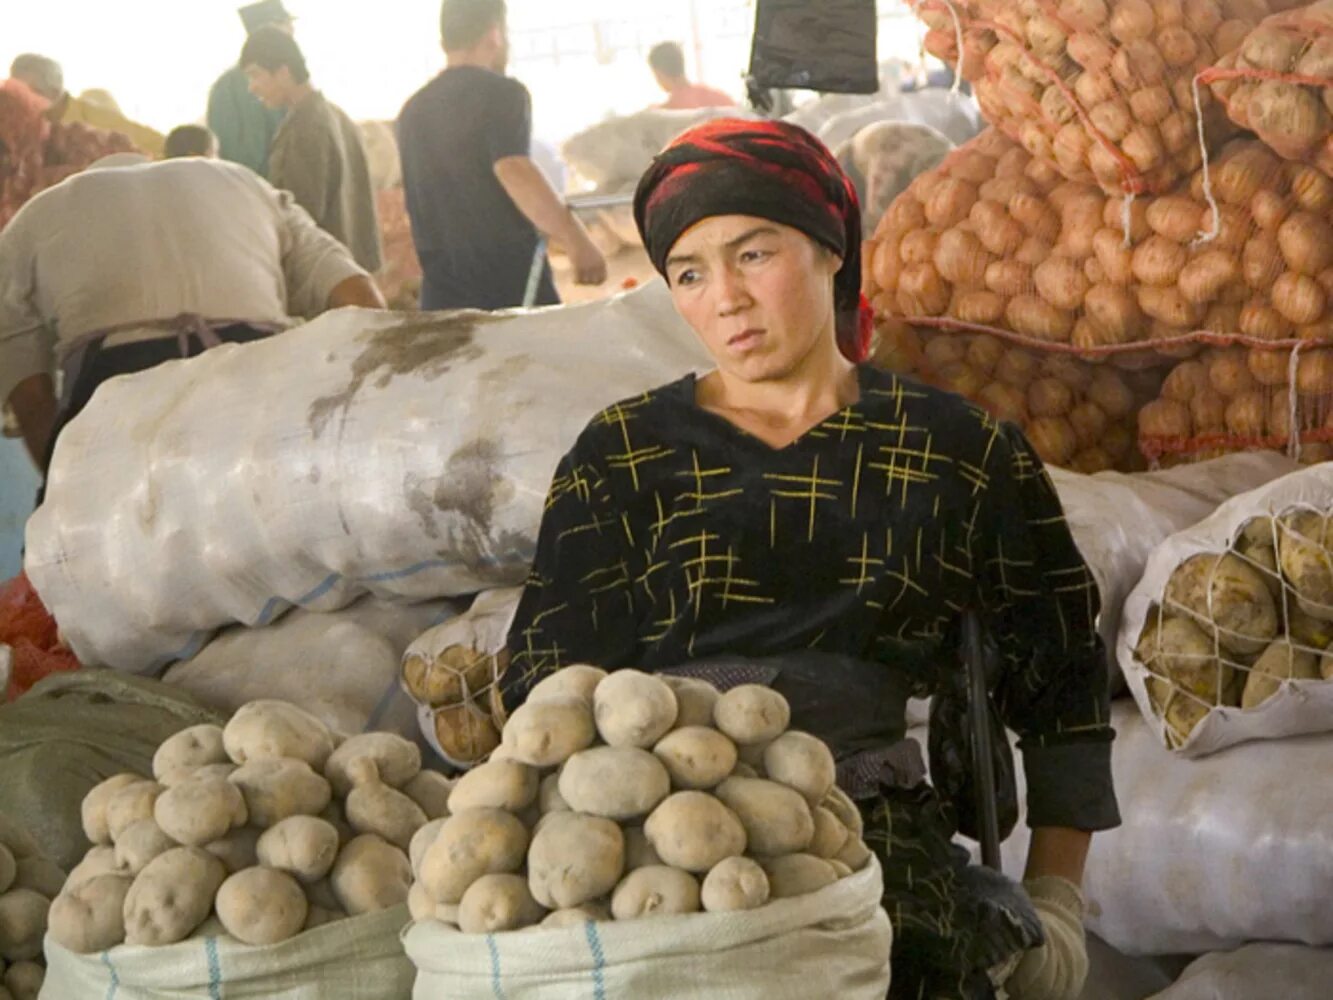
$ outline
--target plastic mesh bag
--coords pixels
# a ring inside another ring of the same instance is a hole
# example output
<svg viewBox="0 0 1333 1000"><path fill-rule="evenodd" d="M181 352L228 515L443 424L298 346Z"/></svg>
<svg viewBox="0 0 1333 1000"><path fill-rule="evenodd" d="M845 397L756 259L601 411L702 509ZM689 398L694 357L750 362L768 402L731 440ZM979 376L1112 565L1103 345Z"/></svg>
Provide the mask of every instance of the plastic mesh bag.
<svg viewBox="0 0 1333 1000"><path fill-rule="evenodd" d="M25 574L21 574L0 586L0 642L11 648L11 670L6 698L12 701L50 673L77 669L81 666L74 654L66 648L59 638L57 624L45 607Z"/></svg>
<svg viewBox="0 0 1333 1000"><path fill-rule="evenodd" d="M1325 0L1268 18L1250 32L1238 49L1220 59L1216 67L1204 71L1200 80L1211 84L1214 95L1221 100L1230 119L1241 128L1252 131L1284 158L1313 164L1333 176L1333 0Z"/></svg>

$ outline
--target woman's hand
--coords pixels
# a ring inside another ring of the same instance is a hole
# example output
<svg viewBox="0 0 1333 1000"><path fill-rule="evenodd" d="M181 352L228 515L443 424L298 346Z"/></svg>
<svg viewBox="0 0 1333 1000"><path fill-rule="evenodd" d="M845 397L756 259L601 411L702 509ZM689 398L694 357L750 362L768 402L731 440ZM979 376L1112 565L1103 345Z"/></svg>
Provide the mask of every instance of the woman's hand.
<svg viewBox="0 0 1333 1000"><path fill-rule="evenodd" d="M1024 884L1042 923L1046 943L1023 954L1014 971L1003 983L1005 992L1011 1000L1077 1000L1083 989L1089 968L1083 924L1084 902L1079 886L1055 874L1026 879Z"/></svg>

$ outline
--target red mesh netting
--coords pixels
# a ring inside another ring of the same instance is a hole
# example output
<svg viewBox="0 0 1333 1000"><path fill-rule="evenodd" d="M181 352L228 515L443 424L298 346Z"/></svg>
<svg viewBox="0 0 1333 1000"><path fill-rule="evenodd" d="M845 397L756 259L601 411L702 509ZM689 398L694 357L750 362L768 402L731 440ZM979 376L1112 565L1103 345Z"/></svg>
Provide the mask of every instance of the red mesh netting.
<svg viewBox="0 0 1333 1000"><path fill-rule="evenodd" d="M24 573L0 585L0 642L12 647L12 672L6 700L13 700L47 675L59 671L79 669L80 664L73 654L60 641L56 623L43 604Z"/></svg>

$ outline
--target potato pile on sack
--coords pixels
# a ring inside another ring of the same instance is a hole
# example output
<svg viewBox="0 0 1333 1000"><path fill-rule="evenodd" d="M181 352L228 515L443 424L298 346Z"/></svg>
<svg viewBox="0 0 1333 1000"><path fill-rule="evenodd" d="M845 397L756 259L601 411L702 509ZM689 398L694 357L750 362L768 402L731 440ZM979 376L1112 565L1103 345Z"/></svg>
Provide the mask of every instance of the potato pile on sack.
<svg viewBox="0 0 1333 1000"><path fill-rule="evenodd" d="M655 281L641 289L593 304L532 312L413 315L343 309L263 342L219 347L196 358L113 380L59 436L44 503L27 524L25 567L82 663L146 672L195 654L219 627L235 623L263 627L292 606L331 612L368 593L405 602L453 596L521 582L527 573L545 495L556 463L595 409L708 365L707 355L673 308L663 283ZM152 503L145 507L144 483L152 482Z"/></svg>
<svg viewBox="0 0 1333 1000"><path fill-rule="evenodd" d="M1250 31L1268 15L1298 5L1292 0L919 0L913 6L930 28L924 46L972 83L985 118L1036 157L1053 164L1069 179L1098 186L1111 195L1164 194L1202 165L1202 155L1197 134L1199 116L1210 139L1221 140L1234 129L1207 88L1195 85L1194 76L1239 47Z"/></svg>
<svg viewBox="0 0 1333 1000"><path fill-rule="evenodd" d="M36 1000L44 982L45 972L42 943L52 902L59 894L66 878L64 871L44 856L38 843L26 831L4 815L0 814L0 1000Z"/></svg>
<svg viewBox="0 0 1333 1000"><path fill-rule="evenodd" d="M1333 459L1333 348L1313 346L1291 352L1241 347L1210 349L1198 358L1183 362L1166 375L1159 397L1138 412L1139 450L1149 459L1166 464L1211 458L1224 453L1253 449L1287 450L1306 465Z"/></svg>
<svg viewBox="0 0 1333 1000"><path fill-rule="evenodd" d="M1198 525L1172 536L1152 553L1142 579L1125 604L1118 647L1122 669L1146 719L1157 729L1168 746L1192 757L1247 740L1333 730L1333 505L1333 465L1326 463L1291 474L1225 503Z"/></svg>
<svg viewBox="0 0 1333 1000"><path fill-rule="evenodd" d="M459 778L448 800L449 816L422 827L410 846L415 878L408 901L416 924L404 940L423 983L459 998L491 996L496 981L509 997L580 996L594 976L616 991L646 999L716 991L739 997L834 995L880 999L888 986L889 924L878 904L879 869L861 838L861 814L835 783L835 759L820 739L788 728L791 710L782 695L760 685L742 685L722 694L702 680L574 665L545 678L504 724L501 743L489 760Z"/></svg>
<svg viewBox="0 0 1333 1000"><path fill-rule="evenodd" d="M1322 0L1268 17L1248 34L1242 44L1202 74L1236 126L1256 133L1269 146L1285 158L1314 165L1333 176L1333 0Z"/></svg>
<svg viewBox="0 0 1333 1000"><path fill-rule="evenodd" d="M95 787L82 802L83 829L92 846L51 906L46 949L57 996L75 996L114 980L131 997L161 997L216 981L219 951L226 985L237 994L299 998L404 995L412 974L396 942L412 877L406 851L413 835L433 817L444 815L451 783L438 773L423 769L416 745L390 733L367 733L341 741L315 717L286 701L256 701L244 706L223 726L205 724L184 729L161 744L152 760L152 777L129 772L112 776ZM365 973L348 973L359 962L381 982L372 994ZM295 977L295 970L315 964L321 968Z"/></svg>

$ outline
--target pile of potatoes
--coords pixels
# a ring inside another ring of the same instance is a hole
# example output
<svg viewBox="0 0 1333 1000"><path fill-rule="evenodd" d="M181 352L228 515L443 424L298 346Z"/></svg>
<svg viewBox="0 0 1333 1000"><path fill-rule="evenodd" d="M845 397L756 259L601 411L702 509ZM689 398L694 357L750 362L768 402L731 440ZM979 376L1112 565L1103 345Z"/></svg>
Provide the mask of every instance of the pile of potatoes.
<svg viewBox="0 0 1333 1000"><path fill-rule="evenodd" d="M1160 378L1154 371L1129 372L1081 361L1066 354L1034 352L987 334L957 334L945 331L921 332L903 324L881 324L873 360L877 364L959 394L988 410L994 417L1020 425L1044 463L1090 474L1106 470L1137 471L1145 467L1136 445L1136 411L1159 392Z"/></svg>
<svg viewBox="0 0 1333 1000"><path fill-rule="evenodd" d="M1249 34L1239 48L1220 60L1214 73L1205 74L1234 124L1253 132L1284 158L1315 164L1327 174L1333 175L1333 0L1321 0L1306 7L1266 19Z"/></svg>
<svg viewBox="0 0 1333 1000"><path fill-rule="evenodd" d="M187 728L162 743L153 757L151 778L127 772L110 777L92 789L82 803L82 827L92 846L50 908L49 931L54 940L77 954L95 952L120 944L164 946L199 933L226 934L246 945L271 945L330 921L386 909L404 903L412 880L406 852L413 835L431 819L443 815L451 783L440 774L422 769L417 745L390 733L368 733L341 740L315 716L282 701L255 701L242 706L224 727L207 724Z"/></svg>
<svg viewBox="0 0 1333 1000"><path fill-rule="evenodd" d="M1322 511L1301 507L1273 517L1254 517L1241 526L1228 552L1193 554L1172 572L1159 603L1153 607L1136 644L1135 657L1149 672L1148 693L1164 722L1169 746L1181 746L1196 726L1216 705L1253 709L1274 695L1285 680L1333 680L1333 508Z"/></svg>
<svg viewBox="0 0 1333 1000"><path fill-rule="evenodd" d="M746 910L822 889L865 865L871 856L861 837L861 814L835 783L834 759L826 745L811 735L788 729L791 710L783 697L765 686L745 685L723 693L698 680L573 664L540 682L503 727L502 742L490 759L458 780L448 801L450 815L422 827L410 847L415 880L408 901L414 920L436 920L466 933L489 933L673 914Z"/></svg>
<svg viewBox="0 0 1333 1000"><path fill-rule="evenodd" d="M1192 82L1195 75L1238 47L1264 17L1295 4L1290 0L976 0L925 0L916 10L930 28L924 43L929 52L955 66L973 85L984 116L1034 156L1056 166L1068 179L1098 185L1110 195L1164 193L1201 165ZM1199 92L1206 133L1213 140L1236 131L1205 86ZM961 60L953 8L963 28Z"/></svg>
<svg viewBox="0 0 1333 1000"><path fill-rule="evenodd" d="M1215 349L1175 367L1163 382L1160 396L1139 412L1139 445L1144 454L1168 462L1203 460L1234 451L1258 448L1284 449L1294 432L1302 441L1300 459L1308 465L1333 459L1333 352L1333 348L1310 348L1297 354L1295 393L1295 427L1292 422L1291 351L1239 347Z"/></svg>
<svg viewBox="0 0 1333 1000"><path fill-rule="evenodd" d="M42 944L52 900L58 896L65 881L65 873L42 854L39 845L28 833L6 817L0 815L0 1000L36 1000L45 976L42 952Z"/></svg>
<svg viewBox="0 0 1333 1000"><path fill-rule="evenodd" d="M1185 336L1200 330L1270 341L1333 340L1333 179L1311 166L1282 160L1257 139L1238 139L1224 147L1212 165L1209 182L1218 213L1209 206L1201 171L1175 193L1126 201L1105 196L1096 186L1063 180L1053 167L991 130L952 153L937 169L922 175L892 204L866 248L866 293L878 313L936 326L943 320L996 330L1037 341L1071 345L1090 356L1108 356L1119 364L1150 356L1179 361L1201 349Z"/></svg>

